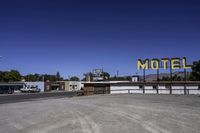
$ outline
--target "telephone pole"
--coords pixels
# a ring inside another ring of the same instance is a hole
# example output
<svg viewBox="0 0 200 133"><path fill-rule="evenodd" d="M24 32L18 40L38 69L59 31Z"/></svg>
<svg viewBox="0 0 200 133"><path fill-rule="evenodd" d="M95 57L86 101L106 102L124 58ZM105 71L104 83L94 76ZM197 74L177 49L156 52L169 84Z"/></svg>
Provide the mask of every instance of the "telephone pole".
<svg viewBox="0 0 200 133"><path fill-rule="evenodd" d="M0 82L4 81L3 80L3 78L2 78ZM0 60L2 57L3 56L0 56ZM0 65L1 65L1 64L0 63Z"/></svg>
<svg viewBox="0 0 200 133"><path fill-rule="evenodd" d="M3 57L4 56L0 56L0 62L1 60Z"/></svg>

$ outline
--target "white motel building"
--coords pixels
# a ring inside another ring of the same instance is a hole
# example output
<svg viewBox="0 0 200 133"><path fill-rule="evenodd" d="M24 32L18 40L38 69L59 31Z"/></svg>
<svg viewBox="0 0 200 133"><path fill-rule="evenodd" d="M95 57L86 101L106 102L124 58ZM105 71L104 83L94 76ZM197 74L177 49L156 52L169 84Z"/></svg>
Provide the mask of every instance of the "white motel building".
<svg viewBox="0 0 200 133"><path fill-rule="evenodd" d="M200 81L164 81L140 82L123 82L117 81L119 82L87 82L83 83L84 85L84 93L85 95L102 94L119 94L123 93L148 94L186 94L184 95L193 94L200 94Z"/></svg>

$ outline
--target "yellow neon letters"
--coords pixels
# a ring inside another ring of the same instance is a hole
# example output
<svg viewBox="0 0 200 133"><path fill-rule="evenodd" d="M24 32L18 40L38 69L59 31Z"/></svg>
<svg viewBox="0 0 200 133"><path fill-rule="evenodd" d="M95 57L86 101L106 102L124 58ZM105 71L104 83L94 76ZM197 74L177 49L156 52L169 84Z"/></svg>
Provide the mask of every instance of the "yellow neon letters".
<svg viewBox="0 0 200 133"><path fill-rule="evenodd" d="M174 70L177 69L182 69L180 68L187 69L191 69L191 65L187 65L186 60L186 59L184 56L182 59L178 58L170 58L172 59L166 58L162 58L161 60L157 59L145 59L144 61L140 59L139 58L137 62L138 68L138 70L142 70L140 69L145 70L143 69L147 70L150 69L150 68L154 70L158 70L160 68L167 69L168 67L172 67L170 68Z"/></svg>

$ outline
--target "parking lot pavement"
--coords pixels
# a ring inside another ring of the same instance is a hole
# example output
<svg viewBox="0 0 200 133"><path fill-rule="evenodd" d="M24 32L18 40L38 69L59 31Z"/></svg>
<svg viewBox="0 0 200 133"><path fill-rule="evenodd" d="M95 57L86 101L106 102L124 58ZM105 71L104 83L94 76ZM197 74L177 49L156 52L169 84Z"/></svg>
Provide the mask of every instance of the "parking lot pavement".
<svg viewBox="0 0 200 133"><path fill-rule="evenodd" d="M54 98L69 97L77 96L77 93L75 92L44 92L40 93L27 93L11 94L1 94L0 97L0 104L13 103L17 102L32 101L40 99L44 99L48 98L46 99Z"/></svg>
<svg viewBox="0 0 200 133"><path fill-rule="evenodd" d="M0 133L152 133L199 133L200 129L200 96L168 95L153 95L121 94L119 95L101 95L65 98L40 100L5 104L1 104L0 109Z"/></svg>

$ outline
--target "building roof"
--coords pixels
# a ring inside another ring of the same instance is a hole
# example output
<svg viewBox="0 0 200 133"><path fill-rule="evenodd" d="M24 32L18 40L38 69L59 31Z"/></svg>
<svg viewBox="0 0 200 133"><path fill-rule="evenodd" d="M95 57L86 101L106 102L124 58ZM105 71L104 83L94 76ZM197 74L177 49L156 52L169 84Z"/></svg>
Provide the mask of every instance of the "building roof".
<svg viewBox="0 0 200 133"><path fill-rule="evenodd" d="M0 82L0 85L24 85L24 82Z"/></svg>
<svg viewBox="0 0 200 133"><path fill-rule="evenodd" d="M125 81L121 81L111 82L108 81L104 82L84 82L81 84L91 84L89 85L95 84L93 85L97 84L95 85L100 84L102 84L107 85L105 84L113 85L117 85L115 86L120 85L129 85L127 86L132 85L144 85L142 84L149 85L158 85L156 84L163 85L167 84L180 85L185 85L183 84L192 85L200 85L200 81L160 81L144 82L141 81L137 82Z"/></svg>

